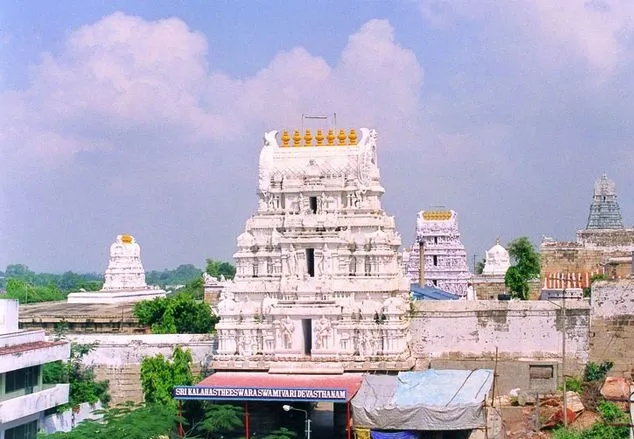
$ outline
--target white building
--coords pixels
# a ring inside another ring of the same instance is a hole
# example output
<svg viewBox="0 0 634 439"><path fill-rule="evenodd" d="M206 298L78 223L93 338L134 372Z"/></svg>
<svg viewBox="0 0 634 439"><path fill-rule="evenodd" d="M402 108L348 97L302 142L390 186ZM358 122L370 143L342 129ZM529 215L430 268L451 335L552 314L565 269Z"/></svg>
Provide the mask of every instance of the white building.
<svg viewBox="0 0 634 439"><path fill-rule="evenodd" d="M18 330L18 302L14 300L0 300L0 439L34 439L43 420L45 411L68 402L69 384L43 384L41 367L45 364L59 360L68 360L70 355L70 344L64 341L46 342L44 330L22 331Z"/></svg>
<svg viewBox="0 0 634 439"><path fill-rule="evenodd" d="M97 292L88 292L84 291L69 294L67 299L68 303L96 303L107 304L125 302L133 302L161 297L165 297L165 291L147 285L145 279L145 273L140 256L140 246L132 235L125 234L117 236L116 240L110 247L109 263L104 275L105 281L101 290Z"/></svg>
<svg viewBox="0 0 634 439"><path fill-rule="evenodd" d="M408 253L405 261L406 269L411 283L418 283L420 272L420 244L423 243L424 259L424 278L425 284L462 297L467 297L468 285L471 274L468 269L465 247L460 240L460 234L458 226L457 213L452 210L419 211L417 216L416 241Z"/></svg>
<svg viewBox="0 0 634 439"><path fill-rule="evenodd" d="M485 253L485 264L482 273L485 276L499 276L503 278L505 276L506 272L511 265L509 252L499 243L499 239L497 239L496 244Z"/></svg>
<svg viewBox="0 0 634 439"><path fill-rule="evenodd" d="M259 162L258 209L246 222L245 231L237 239L237 251L234 255L237 271L234 281L223 292L216 311L221 320L216 326L219 344L213 367L217 369L269 369L299 367L299 361L314 371L323 368L355 370L370 359L383 359L393 369L411 367L408 346L409 322L407 317L409 282L402 272L398 249L402 241L395 229L395 221L382 210L380 200L385 190L380 184L375 131L362 128L359 140L355 130L324 133L319 129L314 138L308 129L302 138L297 130L292 137L285 131L278 144L277 130L265 134Z"/></svg>

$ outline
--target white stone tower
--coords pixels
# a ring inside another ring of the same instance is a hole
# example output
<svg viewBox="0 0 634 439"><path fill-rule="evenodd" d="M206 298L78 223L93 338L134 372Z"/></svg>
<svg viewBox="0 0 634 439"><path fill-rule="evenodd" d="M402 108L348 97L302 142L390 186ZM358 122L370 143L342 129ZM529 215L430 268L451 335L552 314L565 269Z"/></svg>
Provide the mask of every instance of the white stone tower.
<svg viewBox="0 0 634 439"><path fill-rule="evenodd" d="M145 281L145 272L140 257L140 247L132 235L125 234L118 235L115 241L110 247L110 256L108 265L104 276L105 280L102 291L137 290L142 290L147 289L147 285Z"/></svg>
<svg viewBox="0 0 634 439"><path fill-rule="evenodd" d="M408 332L409 323L407 317L409 283L402 273L398 249L402 241L395 230L395 221L382 210L380 200L384 190L380 183L377 162L376 131L362 128L360 140L355 130L324 133L319 129L315 136L307 129L303 138L297 130L291 138L285 130L278 145L277 131L265 133L259 163L258 210L246 223L245 230L237 239L237 251L234 255L237 271L234 281L223 294L217 308L221 320L216 326L219 344L213 367L217 369L240 368L287 368L299 361L346 370L358 370L356 364L373 359L390 360L392 369L409 367Z"/></svg>
<svg viewBox="0 0 634 439"><path fill-rule="evenodd" d="M436 287L444 291L464 297L467 295L468 282L471 276L468 269L465 247L460 240L460 235L458 227L457 213L452 210L429 210L418 212L417 219L416 240L410 251L407 269L411 283L418 283L420 268L420 243L424 243L424 277L426 285Z"/></svg>
<svg viewBox="0 0 634 439"><path fill-rule="evenodd" d="M499 239L497 239L495 245L486 252L485 257L485 263L482 274L486 276L500 276L504 277L511 264L510 261L510 256L508 252L504 247L500 245Z"/></svg>
<svg viewBox="0 0 634 439"><path fill-rule="evenodd" d="M128 234L117 235L115 242L110 246L109 261L104 276L104 285L99 292L83 291L69 294L66 300L70 303L98 303L105 304L125 302L134 302L167 296L165 292L157 287L151 287L146 284L145 273L140 257L140 247L133 236Z"/></svg>

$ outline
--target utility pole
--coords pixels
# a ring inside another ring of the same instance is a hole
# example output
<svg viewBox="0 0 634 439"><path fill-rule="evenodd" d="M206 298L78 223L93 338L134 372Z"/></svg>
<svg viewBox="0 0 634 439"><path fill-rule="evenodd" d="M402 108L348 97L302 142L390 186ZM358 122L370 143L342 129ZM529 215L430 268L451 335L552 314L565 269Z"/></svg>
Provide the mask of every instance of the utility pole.
<svg viewBox="0 0 634 439"><path fill-rule="evenodd" d="M566 290L564 287L563 291L562 304L562 317L563 322L562 335L562 367L563 389L563 414L564 428L567 428L568 424L567 413L567 393L566 374L565 376L566 368L566 333L567 329L566 302Z"/></svg>
<svg viewBox="0 0 634 439"><path fill-rule="evenodd" d="M630 384L630 439L634 439L634 384Z"/></svg>

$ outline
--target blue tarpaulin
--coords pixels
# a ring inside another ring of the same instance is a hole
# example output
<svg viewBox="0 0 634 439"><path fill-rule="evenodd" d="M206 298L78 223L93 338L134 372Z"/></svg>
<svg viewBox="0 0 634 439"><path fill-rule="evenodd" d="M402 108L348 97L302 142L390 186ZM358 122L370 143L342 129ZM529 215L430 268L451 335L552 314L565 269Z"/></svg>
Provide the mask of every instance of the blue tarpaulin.
<svg viewBox="0 0 634 439"><path fill-rule="evenodd" d="M397 376L375 375L366 375L357 394L351 401L353 412L353 421L355 425L378 430L416 430L423 431L464 430L478 428L485 425L485 416L484 403L493 381L493 371L488 369L462 370L430 370L415 372L401 372Z"/></svg>
<svg viewBox="0 0 634 439"><path fill-rule="evenodd" d="M420 439L421 435L419 432L411 431L396 431L392 432L382 431L371 431L370 434L371 439Z"/></svg>
<svg viewBox="0 0 634 439"><path fill-rule="evenodd" d="M445 291L435 287L426 285L422 287L417 284L411 284L410 289L410 293L413 300L457 300L461 297Z"/></svg>

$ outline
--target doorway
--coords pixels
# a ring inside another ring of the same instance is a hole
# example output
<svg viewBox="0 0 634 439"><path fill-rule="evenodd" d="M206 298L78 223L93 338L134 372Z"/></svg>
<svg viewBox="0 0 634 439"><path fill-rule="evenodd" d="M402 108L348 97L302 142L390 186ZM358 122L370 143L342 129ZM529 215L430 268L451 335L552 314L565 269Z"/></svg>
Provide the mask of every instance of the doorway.
<svg viewBox="0 0 634 439"><path fill-rule="evenodd" d="M304 340L304 355L311 356L312 346L312 319L302 319L302 325Z"/></svg>

